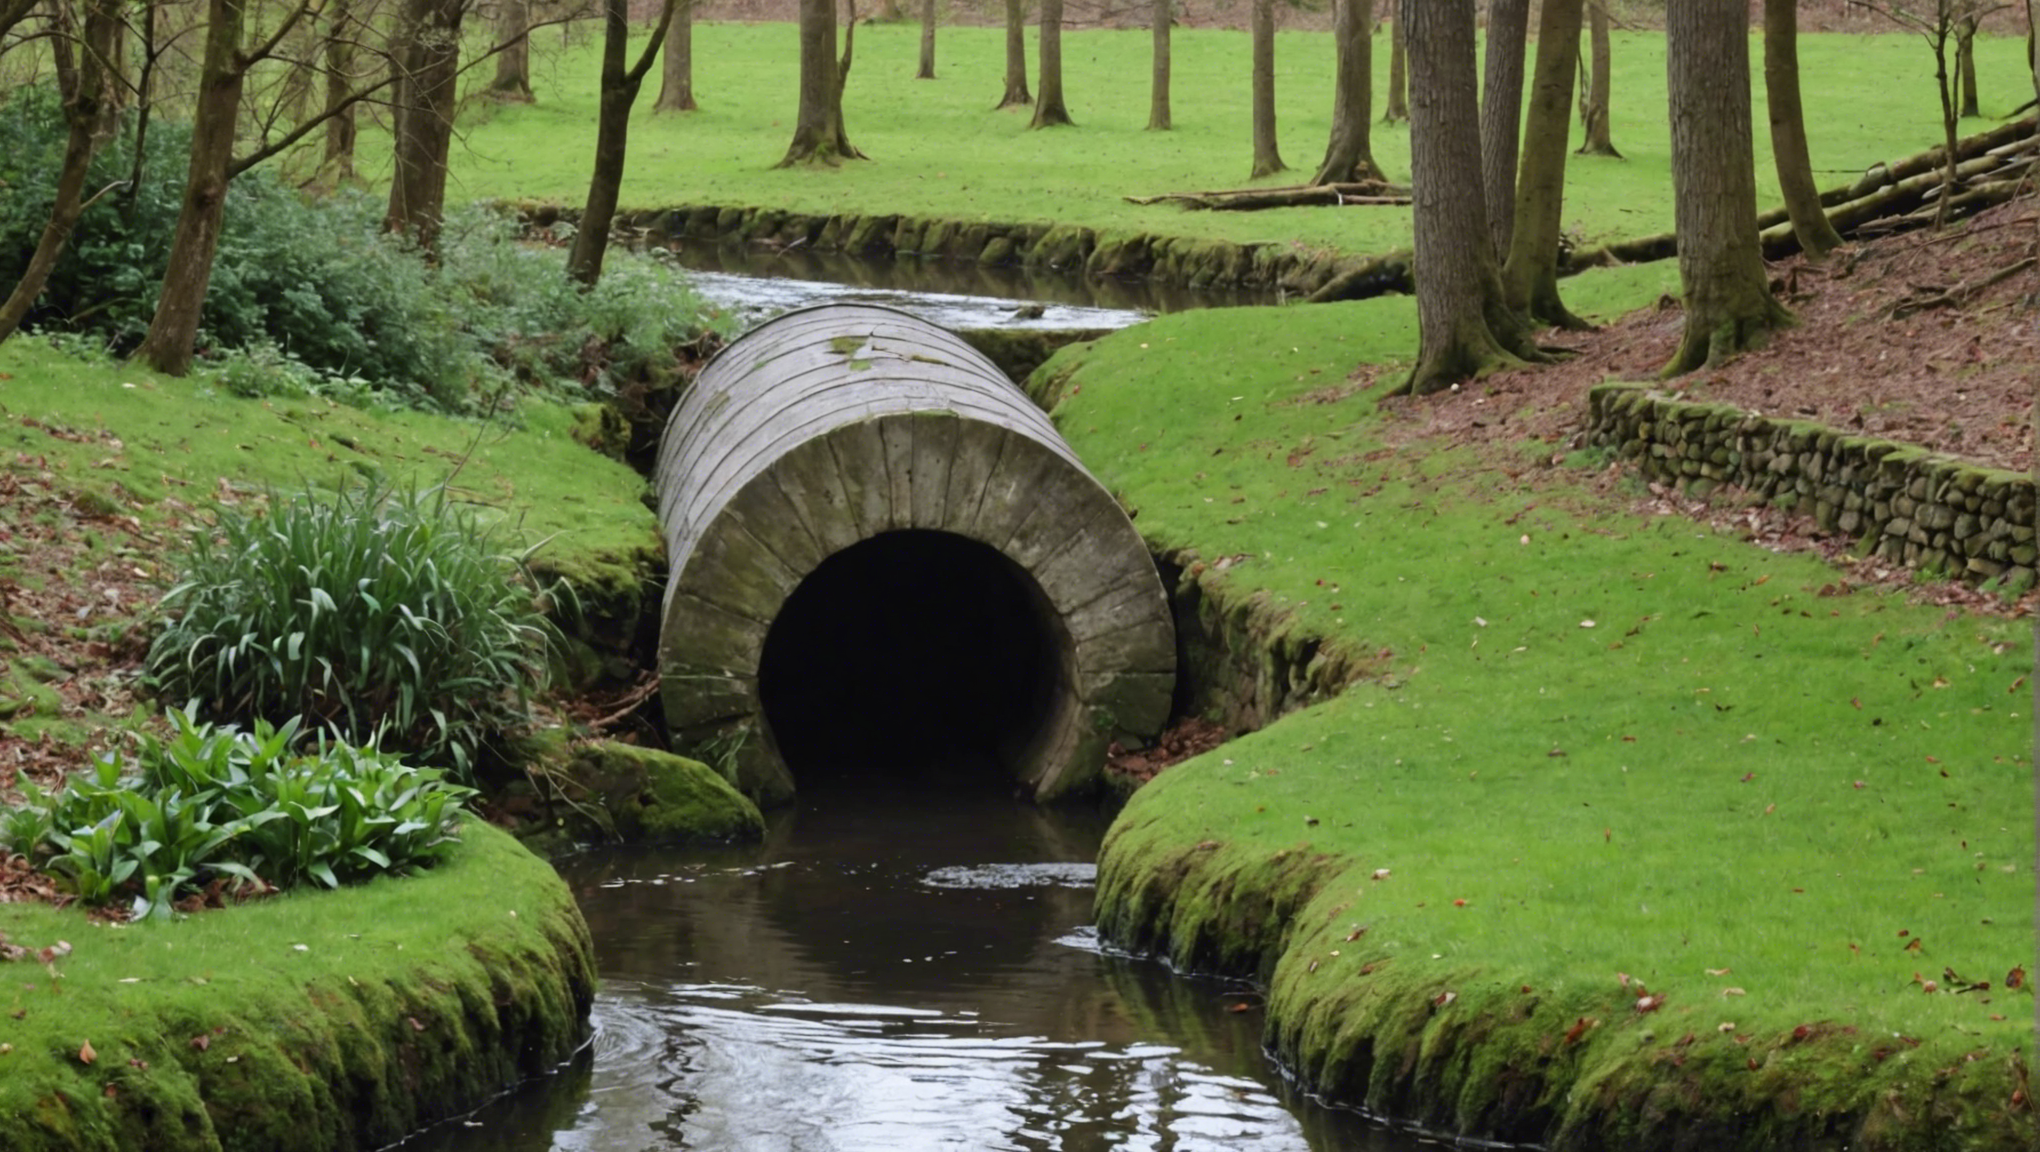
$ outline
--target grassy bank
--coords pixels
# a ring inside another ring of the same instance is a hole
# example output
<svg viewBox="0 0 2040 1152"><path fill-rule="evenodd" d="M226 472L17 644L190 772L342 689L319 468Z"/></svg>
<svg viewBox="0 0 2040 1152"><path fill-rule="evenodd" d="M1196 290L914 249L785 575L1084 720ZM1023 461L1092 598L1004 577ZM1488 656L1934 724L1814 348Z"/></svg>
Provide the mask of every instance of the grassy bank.
<svg viewBox="0 0 2040 1152"><path fill-rule="evenodd" d="M304 892L183 920L108 927L42 905L0 905L0 934L13 943L39 949L65 939L73 949L49 971L30 960L0 965L0 1144L11 1149L258 1149L270 1151L382 1146L559 1064L582 1042L594 976L586 929L570 895L548 865L493 828L470 821L460 851L444 865L419 876L335 892Z"/></svg>
<svg viewBox="0 0 2040 1152"><path fill-rule="evenodd" d="M695 31L695 88L703 110L685 115L652 113L655 89L641 97L632 127L630 164L622 195L626 209L698 204L766 206L810 214L898 213L963 221L1074 221L1113 235L1141 233L1377 253L1408 244L1408 209L1379 207L1188 213L1169 206L1135 207L1121 197L1245 185L1250 156L1247 37L1239 32L1179 28L1173 39L1174 131L1147 133L1149 39L1146 31L1081 30L1065 34L1063 54L1074 130L1028 131L1026 110L996 112L1004 33L994 28L943 28L938 41L938 80L913 81L919 31L911 25L860 26L844 104L850 137L873 159L834 170L777 171L794 117L796 42L792 25L716 24ZM454 154L451 196L580 203L585 195L596 123L596 37L579 30L568 48L550 31L535 37L537 104L500 106L472 99L463 115L465 145ZM1813 163L1824 185L1842 183L1870 165L1921 150L1941 139L1932 58L1915 36L1803 35L1799 43ZM1569 168L1565 227L1586 240L1664 232L1672 227L1663 37L1654 33L1615 34L1612 135L1627 159L1576 158ZM1307 180L1329 136L1333 44L1325 33L1289 32L1278 35L1278 108L1283 156L1297 170L1266 179L1268 186ZM1976 55L1986 112L2006 112L2032 89L2022 72L2023 45L2008 38L1981 38ZM1374 134L1376 156L1395 180L1408 179L1407 126L1379 125ZM364 156L364 174L375 187L386 184L387 154ZM1755 120L1757 155L1769 155L1760 75ZM1760 202L1779 201L1770 164L1759 164ZM1376 37L1377 94L1385 85L1387 40Z"/></svg>
<svg viewBox="0 0 2040 1152"><path fill-rule="evenodd" d="M1837 574L1812 559L1772 553L1584 484L1598 460L1533 442L1502 461L1404 436L1347 372L1415 347L1410 302L1163 318L1052 361L1058 424L1155 545L1198 551L1190 572L1207 594L1375 670L1342 696L1168 772L1131 798L1101 860L1100 922L1112 936L1195 967L1257 973L1270 984L1271 1043L1308 1082L1329 1095L1452 1131L1571 1147L1810 1147L2030 1147L2036 1134L2024 1087L2033 1020L2032 626L1863 589L1841 596ZM1604 315L1656 294L1648 269L1573 281L1574 306Z"/></svg>

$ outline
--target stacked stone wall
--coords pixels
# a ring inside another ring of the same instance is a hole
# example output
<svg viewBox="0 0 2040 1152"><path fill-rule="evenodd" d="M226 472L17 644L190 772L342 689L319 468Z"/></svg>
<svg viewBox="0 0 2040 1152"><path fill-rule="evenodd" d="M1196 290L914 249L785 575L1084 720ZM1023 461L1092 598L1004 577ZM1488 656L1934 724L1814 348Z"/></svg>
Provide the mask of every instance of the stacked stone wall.
<svg viewBox="0 0 2040 1152"><path fill-rule="evenodd" d="M1900 443L1846 433L1814 423L1765 417L1728 406L1675 400L1643 386L1610 383L1591 390L1589 444L1609 449L1652 481L1677 485L1701 497L1724 485L1812 517L1821 529L1857 541L1861 551L1928 575L1942 575L2021 591L2035 580L2035 485L2032 477L1982 467Z"/></svg>

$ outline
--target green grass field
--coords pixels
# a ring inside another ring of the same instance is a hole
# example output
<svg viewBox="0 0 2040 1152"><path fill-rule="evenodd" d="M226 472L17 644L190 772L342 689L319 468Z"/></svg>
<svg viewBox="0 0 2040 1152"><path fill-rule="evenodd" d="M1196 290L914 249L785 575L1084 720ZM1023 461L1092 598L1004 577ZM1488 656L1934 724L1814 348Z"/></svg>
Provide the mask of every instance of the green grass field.
<svg viewBox="0 0 2040 1152"><path fill-rule="evenodd" d="M1650 517L1531 464L1553 448L1527 443L1518 481L1456 449L1387 447L1373 392L1343 394L1352 366L1404 357L1415 344L1412 302L1389 298L1344 305L1164 317L1050 362L1067 373L1055 419L1092 469L1133 507L1150 542L1239 560L1218 578L1228 603L1259 595L1299 634L1369 655L1378 673L1339 696L1165 773L1130 799L1101 863L1101 924L1137 936L1163 927L1133 908L1155 876L1173 904L1163 933L1181 960L1221 954L1258 917L1276 953L1270 1019L1285 1056L1370 1106L1477 1133L1505 1068L1539 1069L1577 1019L1597 1022L1565 1091L1591 1082L1641 1091L1756 1061L1765 1077L1704 1081L1695 1091L1763 1110L1788 1091L1810 1109L1876 1111L1878 1092L1921 1107L1929 1070L1969 1068L1975 1111L1946 1123L2031 1133L2008 1109L2013 1059L2033 1043L2032 988L2006 989L2008 972L2034 970L2032 623L1909 603L1899 592L1829 595L1839 576L1816 559L1767 552L1682 517ZM1373 1032L1373 1051L1423 1050L1429 1090L1465 1094L1456 1104L1400 1096L1394 1061L1344 1083L1357 1039ZM1569 281L1569 299L1588 314L1620 310L1658 290L1648 266ZM1265 918L1311 859L1331 878L1292 921ZM1645 1016L1619 972L1668 998ZM1597 1094L1553 1108L1591 1113ZM1818 1045L1794 1044L1801 1026L1816 1026Z"/></svg>
<svg viewBox="0 0 2040 1152"><path fill-rule="evenodd" d="M1121 196L1244 186L1251 156L1245 34L1184 28L1174 36L1174 131L1147 133L1149 41L1146 31L1078 31L1065 37L1066 90L1076 129L1029 132L1026 112L993 112L1002 72L1002 32L987 28L943 28L938 37L938 80L914 81L918 29L904 25L861 26L844 106L851 139L873 159L834 170L777 171L795 115L796 43L792 25L702 24L695 33L695 88L703 111L684 115L652 113L658 78L648 81L634 117L623 204L647 209L685 204L760 205L813 213L903 213L963 220L1077 222L1100 230L1295 244L1367 254L1407 244L1407 209L1287 209L1250 213L1187 213L1170 206L1135 207ZM465 108L448 191L455 198L535 200L580 205L592 160L597 69L593 39L582 29L569 49L549 30L535 38L535 106L500 106L472 99ZM1915 36L1802 35L1800 49L1814 164L1824 185L1843 183L1874 163L1918 152L1941 137L1930 54ZM1662 35L1618 32L1614 45L1612 136L1627 159L1577 158L1569 167L1565 226L1585 239L1652 234L1671 228L1671 191ZM1332 43L1328 34L1295 32L1278 36L1278 102L1283 156L1295 170L1263 181L1272 186L1309 179L1329 131ZM2009 111L2029 90L2019 41L1979 39L1977 58L1986 113ZM1408 179L1407 126L1376 126L1375 154L1394 179ZM1758 68L1755 121L1760 203L1777 203ZM1376 37L1377 117L1386 74L1386 39ZM387 162L364 153L364 175L381 187Z"/></svg>

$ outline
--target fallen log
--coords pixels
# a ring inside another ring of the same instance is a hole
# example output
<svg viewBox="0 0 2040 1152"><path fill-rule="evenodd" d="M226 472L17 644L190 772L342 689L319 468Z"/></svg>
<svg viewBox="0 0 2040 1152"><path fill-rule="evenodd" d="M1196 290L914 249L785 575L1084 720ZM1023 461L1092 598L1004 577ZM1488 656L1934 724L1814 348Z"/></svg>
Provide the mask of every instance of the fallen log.
<svg viewBox="0 0 2040 1152"><path fill-rule="evenodd" d="M1406 249L1378 257L1357 268L1345 272L1320 287L1306 299L1310 303L1363 299L1394 293L1410 293L1414 291L1414 280L1411 269L1412 253Z"/></svg>
<svg viewBox="0 0 2040 1152"><path fill-rule="evenodd" d="M1174 203L1190 210L1218 210L1249 211L1283 207L1312 206L1405 206L1411 203L1408 190L1379 182L1365 182L1258 189L1241 189L1201 192L1172 193L1145 197L1123 197L1127 202L1144 206L1160 203Z"/></svg>

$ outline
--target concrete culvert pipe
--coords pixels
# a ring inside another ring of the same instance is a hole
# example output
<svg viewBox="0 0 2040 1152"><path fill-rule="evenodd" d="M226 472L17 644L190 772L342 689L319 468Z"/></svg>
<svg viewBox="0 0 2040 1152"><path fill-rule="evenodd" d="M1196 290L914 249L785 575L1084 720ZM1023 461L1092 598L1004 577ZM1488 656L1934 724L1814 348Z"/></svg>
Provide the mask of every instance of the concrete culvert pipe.
<svg viewBox="0 0 2040 1152"><path fill-rule="evenodd" d="M868 305L835 304L788 313L750 330L711 360L667 423L655 473L669 566L660 648L663 704L678 749L732 759L740 788L767 802L787 798L798 780L829 773L891 770L966 771L988 760L1045 800L1095 783L1109 742L1145 743L1166 723L1175 679L1174 635L1166 597L1149 553L1116 501L1086 471L1047 419L995 366L951 333L905 313Z"/></svg>

